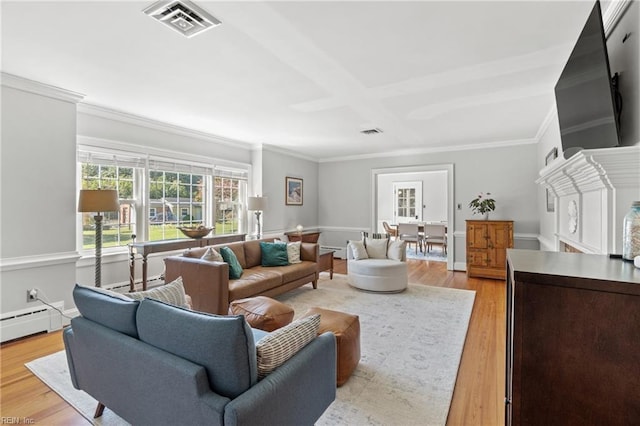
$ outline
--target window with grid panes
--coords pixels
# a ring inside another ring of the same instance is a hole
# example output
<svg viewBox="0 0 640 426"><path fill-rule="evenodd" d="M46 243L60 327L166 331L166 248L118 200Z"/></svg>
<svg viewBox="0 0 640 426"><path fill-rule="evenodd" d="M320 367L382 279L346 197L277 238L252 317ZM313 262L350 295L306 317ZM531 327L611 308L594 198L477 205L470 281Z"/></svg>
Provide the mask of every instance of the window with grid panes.
<svg viewBox="0 0 640 426"><path fill-rule="evenodd" d="M119 212L104 213L103 248L125 246L131 242L132 235L136 235L138 241L154 241L187 237L178 230L179 226L215 226L215 234L225 234L246 232L246 205L248 172L242 169L222 168L186 162L182 163L169 159L119 151L113 152L105 148L96 150L82 146L78 152L82 189L118 189L121 208ZM93 213L85 213L82 219L82 249L88 250L94 248L95 235Z"/></svg>
<svg viewBox="0 0 640 426"><path fill-rule="evenodd" d="M113 165L94 164L85 162L81 166L81 189L118 189L120 208L118 212L103 212L103 223L102 244L104 248L111 247L124 246L131 242L131 235L135 233L136 227L135 205L132 201L134 200L135 172L134 167L124 167ZM94 213L82 213L82 249L95 249L95 228Z"/></svg>

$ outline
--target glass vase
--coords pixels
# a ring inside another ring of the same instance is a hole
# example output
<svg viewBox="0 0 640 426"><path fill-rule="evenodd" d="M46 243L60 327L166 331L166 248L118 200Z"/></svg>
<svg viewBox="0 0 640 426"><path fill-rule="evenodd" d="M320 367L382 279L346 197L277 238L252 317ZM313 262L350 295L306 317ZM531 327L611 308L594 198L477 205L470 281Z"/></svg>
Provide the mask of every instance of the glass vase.
<svg viewBox="0 0 640 426"><path fill-rule="evenodd" d="M636 256L640 256L640 201L634 201L629 212L627 214L624 219L623 226L623 241L622 239L623 250L622 255L623 259L633 261Z"/></svg>

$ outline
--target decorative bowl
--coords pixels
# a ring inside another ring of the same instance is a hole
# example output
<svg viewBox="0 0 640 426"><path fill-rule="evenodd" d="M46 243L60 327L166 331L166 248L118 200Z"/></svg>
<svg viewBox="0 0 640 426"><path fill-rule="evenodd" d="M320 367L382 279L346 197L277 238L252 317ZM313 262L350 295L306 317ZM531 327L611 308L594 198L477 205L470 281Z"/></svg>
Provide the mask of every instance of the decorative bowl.
<svg viewBox="0 0 640 426"><path fill-rule="evenodd" d="M202 238L206 236L211 232L213 228L210 228L202 226L196 227L177 227L186 237L197 239Z"/></svg>

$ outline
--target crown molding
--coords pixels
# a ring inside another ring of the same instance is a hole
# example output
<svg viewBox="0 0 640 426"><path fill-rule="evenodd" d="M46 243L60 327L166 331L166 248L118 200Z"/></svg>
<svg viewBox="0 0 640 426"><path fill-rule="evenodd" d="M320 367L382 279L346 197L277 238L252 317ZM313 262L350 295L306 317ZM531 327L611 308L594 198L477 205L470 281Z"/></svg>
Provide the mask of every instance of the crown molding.
<svg viewBox="0 0 640 426"><path fill-rule="evenodd" d="M149 118L98 105L83 102L78 104L78 112L85 114L134 125L144 127L155 130L193 138L228 146L250 150L252 149L252 144L245 142L231 139L212 134L167 123L162 122Z"/></svg>
<svg viewBox="0 0 640 426"><path fill-rule="evenodd" d="M603 13L603 24L606 38L608 38L618 22L626 10L631 4L633 0L611 0L609 6Z"/></svg>
<svg viewBox="0 0 640 426"><path fill-rule="evenodd" d="M506 141L483 143L485 144L472 144L444 147L440 147L416 149L401 150L377 153L337 157L330 157L317 160L319 163L351 161L378 158L382 158L406 156L411 156L444 152L466 151L473 150L499 148L533 144L537 144L539 140L536 137L531 139L525 139Z"/></svg>
<svg viewBox="0 0 640 426"><path fill-rule="evenodd" d="M257 151L259 150L272 152L297 158L313 162L318 162L320 161L316 158L301 154L297 152L277 147L270 145L260 144L254 145L254 150Z"/></svg>
<svg viewBox="0 0 640 426"><path fill-rule="evenodd" d="M85 95L75 92L32 80L16 75L3 72L0 72L0 77L2 86L55 99L78 104L85 96Z"/></svg>
<svg viewBox="0 0 640 426"><path fill-rule="evenodd" d="M547 114L539 127L538 131L535 137L535 139L539 142L542 138L548 129L553 119L557 114L556 103L555 105L555 101L550 108Z"/></svg>

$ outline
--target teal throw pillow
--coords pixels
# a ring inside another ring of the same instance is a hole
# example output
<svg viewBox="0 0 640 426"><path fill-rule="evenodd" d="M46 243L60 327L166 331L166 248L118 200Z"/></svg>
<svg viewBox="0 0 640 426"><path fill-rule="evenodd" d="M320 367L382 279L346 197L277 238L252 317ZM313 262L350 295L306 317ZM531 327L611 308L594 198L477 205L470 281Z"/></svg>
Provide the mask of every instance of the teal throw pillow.
<svg viewBox="0 0 640 426"><path fill-rule="evenodd" d="M262 266L285 266L289 265L287 247L287 243L278 243L260 242L261 252L261 260Z"/></svg>
<svg viewBox="0 0 640 426"><path fill-rule="evenodd" d="M225 246L220 249L220 253L224 260L224 262L228 263L229 267L229 279L236 279L240 278L243 272L243 269L238 260L234 252L230 248Z"/></svg>

